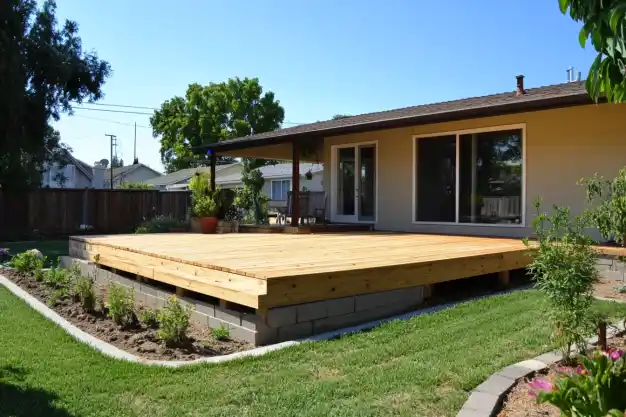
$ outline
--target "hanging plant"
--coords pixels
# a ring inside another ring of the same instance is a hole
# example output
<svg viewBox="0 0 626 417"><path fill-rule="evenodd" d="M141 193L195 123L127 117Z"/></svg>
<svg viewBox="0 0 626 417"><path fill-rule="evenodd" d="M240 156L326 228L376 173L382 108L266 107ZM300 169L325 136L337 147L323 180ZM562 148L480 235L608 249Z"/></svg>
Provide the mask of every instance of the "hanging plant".
<svg viewBox="0 0 626 417"><path fill-rule="evenodd" d="M306 180L312 180L313 176L313 175L310 169L305 173L305 175L304 176Z"/></svg>

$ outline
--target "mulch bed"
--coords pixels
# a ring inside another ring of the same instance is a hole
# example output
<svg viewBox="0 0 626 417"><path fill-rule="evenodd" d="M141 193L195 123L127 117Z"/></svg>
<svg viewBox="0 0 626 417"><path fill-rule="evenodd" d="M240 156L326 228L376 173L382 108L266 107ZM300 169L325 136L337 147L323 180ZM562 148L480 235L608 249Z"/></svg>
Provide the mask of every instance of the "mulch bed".
<svg viewBox="0 0 626 417"><path fill-rule="evenodd" d="M512 388L504 402L503 406L497 417L560 417L560 410L556 407L550 404L537 404L536 398L529 396L531 390L527 384L534 378L530 377L521 380ZM542 377L553 383L566 372L575 372L575 367L569 367L558 364L555 364L545 371L541 373ZM626 334L623 333L609 340L609 348L615 348L626 349Z"/></svg>
<svg viewBox="0 0 626 417"><path fill-rule="evenodd" d="M107 315L100 311L89 313L84 312L79 302L74 301L71 297L65 297L52 306L47 303L55 290L44 284L36 281L31 277L25 276L9 269L3 269L2 274L38 299L46 304L61 316L82 330L100 339L137 356L148 359L161 360L191 360L203 357L219 356L249 349L254 347L247 343L235 340L217 340L211 335L211 331L191 321L188 332L188 339L183 345L175 347L167 347L163 341L157 336L157 329L148 327L138 322L129 326L121 327L112 321Z"/></svg>

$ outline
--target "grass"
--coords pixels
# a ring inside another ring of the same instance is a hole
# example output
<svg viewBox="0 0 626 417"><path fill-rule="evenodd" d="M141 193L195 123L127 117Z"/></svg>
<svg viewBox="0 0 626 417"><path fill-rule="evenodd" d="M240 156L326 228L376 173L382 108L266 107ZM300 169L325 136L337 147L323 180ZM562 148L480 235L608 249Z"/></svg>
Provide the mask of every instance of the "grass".
<svg viewBox="0 0 626 417"><path fill-rule="evenodd" d="M0 415L75 417L80 416L268 416L454 416L468 397L468 392L495 371L505 366L551 349L550 331L542 314L543 297L535 291L525 291L469 302L450 309L404 321L391 322L369 332L347 336L337 340L303 344L256 358L250 358L217 365L199 365L178 369L153 368L110 359L76 342L0 286ZM620 308L622 317L626 316L623 306L601 302L603 309L613 312Z"/></svg>
<svg viewBox="0 0 626 417"><path fill-rule="evenodd" d="M46 267L52 266L59 256L69 255L68 239L63 240L51 240L29 241L10 242L0 243L0 247L9 249L11 255L15 255L19 253L24 252L30 249L37 249L41 251L43 255L47 257L47 262Z"/></svg>

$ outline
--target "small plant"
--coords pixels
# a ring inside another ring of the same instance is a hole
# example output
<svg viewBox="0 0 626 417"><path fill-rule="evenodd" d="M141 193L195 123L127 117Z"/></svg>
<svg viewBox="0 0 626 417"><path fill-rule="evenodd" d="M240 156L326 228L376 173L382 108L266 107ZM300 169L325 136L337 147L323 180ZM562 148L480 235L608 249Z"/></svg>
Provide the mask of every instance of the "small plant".
<svg viewBox="0 0 626 417"><path fill-rule="evenodd" d="M626 245L626 167L619 171L618 176L611 180L606 180L601 176L596 175L593 177L581 180L581 184L586 186L587 201L594 205L585 214L590 220L593 226L597 227L602 236L608 240L613 239L622 246Z"/></svg>
<svg viewBox="0 0 626 417"><path fill-rule="evenodd" d="M79 276L74 282L73 293L76 299L80 302L83 309L87 312L91 312L95 311L96 301L96 296L94 288L94 283L92 279L88 277L83 276Z"/></svg>
<svg viewBox="0 0 626 417"><path fill-rule="evenodd" d="M168 232L172 229L186 228L188 224L171 216L162 215L158 215L153 218L145 221L140 224L135 231L136 234L147 233L164 233Z"/></svg>
<svg viewBox="0 0 626 417"><path fill-rule="evenodd" d="M0 263L3 263L9 260L10 258L10 253L9 249L5 248L0 248Z"/></svg>
<svg viewBox="0 0 626 417"><path fill-rule="evenodd" d="M52 306L56 305L59 301L67 297L68 295L67 288L59 288L54 291L50 297L47 302L48 305Z"/></svg>
<svg viewBox="0 0 626 417"><path fill-rule="evenodd" d="M24 274L34 274L38 270L42 270L45 264L46 258L42 256L38 250L30 250L23 252L16 255L12 258L9 264L18 272Z"/></svg>
<svg viewBox="0 0 626 417"><path fill-rule="evenodd" d="M230 338L230 332L228 328L222 323L220 327L212 329L212 334L215 339L220 341L227 340Z"/></svg>
<svg viewBox="0 0 626 417"><path fill-rule="evenodd" d="M134 292L132 288L128 290L119 284L111 283L108 289L108 296L107 300L108 316L117 324L123 326L133 323L135 319L135 315L133 310L134 300Z"/></svg>
<svg viewBox="0 0 626 417"><path fill-rule="evenodd" d="M608 351L598 351L589 357L581 357L579 365L575 371L561 378L554 384L542 379L537 378L529 384L531 389L530 395L537 397L538 403L551 403L560 409L563 416L578 417L588 417L623 416L626 408L626 369L624 352L620 350L610 350Z"/></svg>
<svg viewBox="0 0 626 417"><path fill-rule="evenodd" d="M618 293L622 294L626 294L626 285L619 285L621 286L616 286L615 289Z"/></svg>
<svg viewBox="0 0 626 417"><path fill-rule="evenodd" d="M69 288L73 280L73 271L62 268L58 264L52 267L43 273L43 282L47 285L53 288Z"/></svg>
<svg viewBox="0 0 626 417"><path fill-rule="evenodd" d="M216 203L212 197L208 196L204 196L197 198L194 202L193 210L196 216L201 217L214 217L217 213L218 207Z"/></svg>
<svg viewBox="0 0 626 417"><path fill-rule="evenodd" d="M142 234L151 233L149 228L146 226L138 226L135 231L135 234Z"/></svg>
<svg viewBox="0 0 626 417"><path fill-rule="evenodd" d="M586 337L592 333L594 328L592 307L593 297L593 288L598 279L598 273L595 266L597 255L591 246L593 242L583 231L586 225L584 218L578 217L572 219L568 208L554 206L553 214L540 213L540 201L536 201L535 205L538 214L533 221L537 242L524 241L529 248L532 260L528 268L535 281L535 287L547 296L549 306L548 313L555 327L554 336L562 352L565 359L569 359L571 348L575 345L582 349L586 347Z"/></svg>
<svg viewBox="0 0 626 417"><path fill-rule="evenodd" d="M149 309L144 309L139 312L138 317L140 322L146 326L154 328L158 327L158 314L156 311Z"/></svg>
<svg viewBox="0 0 626 417"><path fill-rule="evenodd" d="M178 300L176 296L172 296L168 298L167 305L162 309L158 315L158 319L160 327L158 334L161 339L165 341L166 345L170 346L179 344L186 339L191 311L191 307L184 307Z"/></svg>

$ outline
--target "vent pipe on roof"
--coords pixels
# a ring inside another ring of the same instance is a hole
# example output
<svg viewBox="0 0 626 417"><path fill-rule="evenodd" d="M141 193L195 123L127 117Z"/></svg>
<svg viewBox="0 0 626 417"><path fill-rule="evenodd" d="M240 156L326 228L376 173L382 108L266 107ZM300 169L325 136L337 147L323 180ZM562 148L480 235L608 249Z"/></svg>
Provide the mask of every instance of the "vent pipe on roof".
<svg viewBox="0 0 626 417"><path fill-rule="evenodd" d="M524 75L518 75L517 77L516 75L517 83L516 96L521 96L525 94L526 92L524 88Z"/></svg>

